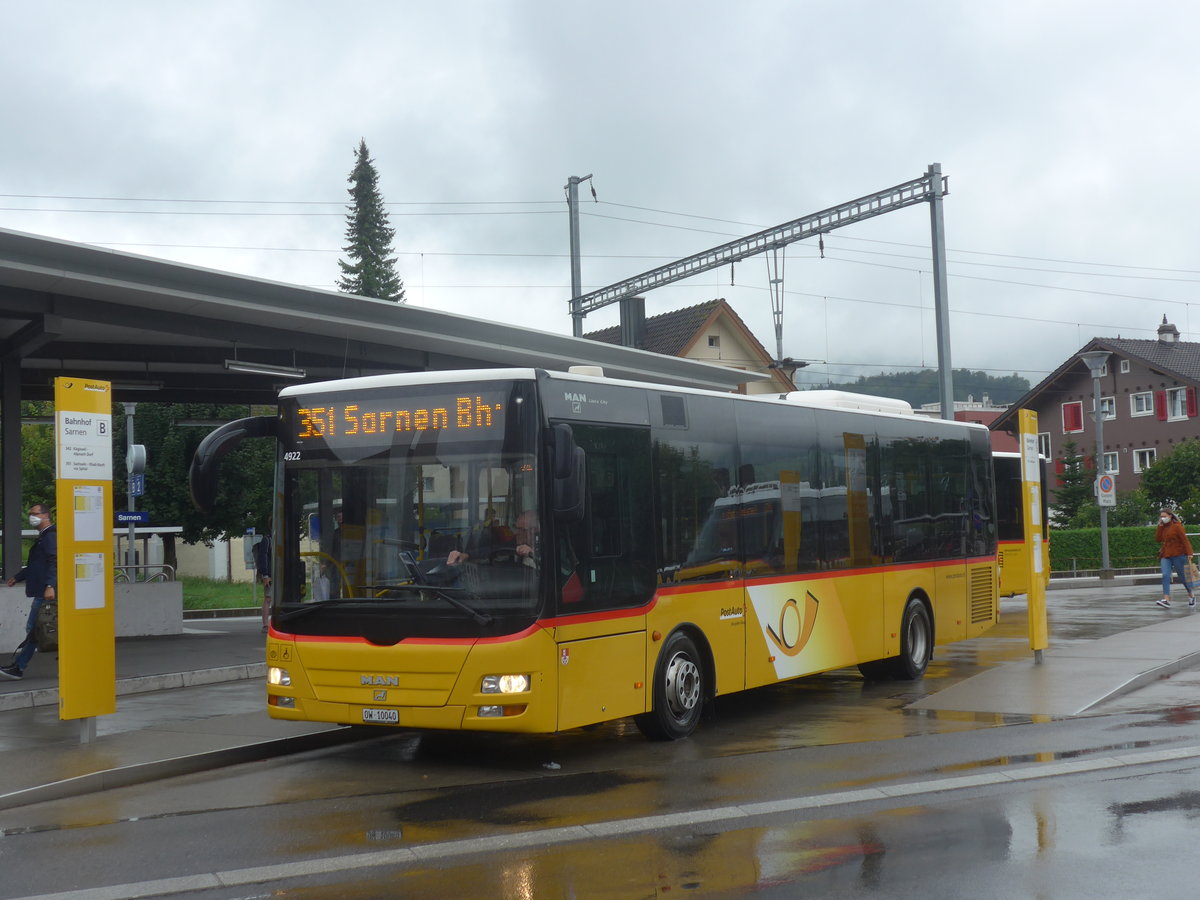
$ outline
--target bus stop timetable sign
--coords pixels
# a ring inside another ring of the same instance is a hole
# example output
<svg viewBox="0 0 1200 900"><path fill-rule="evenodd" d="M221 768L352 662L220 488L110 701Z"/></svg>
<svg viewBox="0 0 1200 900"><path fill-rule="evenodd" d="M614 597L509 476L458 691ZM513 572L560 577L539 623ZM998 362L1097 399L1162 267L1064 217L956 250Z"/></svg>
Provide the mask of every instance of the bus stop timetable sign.
<svg viewBox="0 0 1200 900"><path fill-rule="evenodd" d="M112 416L105 413L68 409L58 411L57 418L58 478L91 481L112 481ZM75 398L76 405L86 405L92 398L81 393L91 387L96 388L100 383L68 379L70 396ZM106 399L110 396L106 382L101 395Z"/></svg>
<svg viewBox="0 0 1200 900"><path fill-rule="evenodd" d="M113 601L112 536L112 395L110 382L74 377L55 378L56 442L56 493L58 544L57 590L59 637L59 719L81 719L81 742L89 742L95 735L94 717L115 712L115 621Z"/></svg>

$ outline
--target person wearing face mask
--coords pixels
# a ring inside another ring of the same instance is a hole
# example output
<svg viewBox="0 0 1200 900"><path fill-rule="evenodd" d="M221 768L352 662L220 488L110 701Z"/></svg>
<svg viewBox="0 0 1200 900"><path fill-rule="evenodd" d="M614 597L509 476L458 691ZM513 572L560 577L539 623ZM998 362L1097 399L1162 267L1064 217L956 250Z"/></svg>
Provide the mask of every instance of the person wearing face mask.
<svg viewBox="0 0 1200 900"><path fill-rule="evenodd" d="M26 583L26 596L32 600L26 627L26 637L18 647L13 662L9 665L0 667L0 678L12 680L21 679L37 648L34 636L39 610L44 601L53 601L56 597L57 569L57 533L46 505L38 503L31 506L29 512L29 524L38 530L38 536L30 548L26 565L13 577L7 580L9 588L22 581Z"/></svg>
<svg viewBox="0 0 1200 900"><path fill-rule="evenodd" d="M1155 540L1161 544L1159 555L1162 574L1162 598L1156 602L1159 607L1170 608L1170 591L1172 571L1176 572L1179 580L1187 589L1189 607L1195 609L1196 603L1193 587L1187 580L1185 574L1186 564L1193 554L1193 549L1182 524L1173 511L1169 509L1163 509L1160 513L1159 523L1156 529Z"/></svg>

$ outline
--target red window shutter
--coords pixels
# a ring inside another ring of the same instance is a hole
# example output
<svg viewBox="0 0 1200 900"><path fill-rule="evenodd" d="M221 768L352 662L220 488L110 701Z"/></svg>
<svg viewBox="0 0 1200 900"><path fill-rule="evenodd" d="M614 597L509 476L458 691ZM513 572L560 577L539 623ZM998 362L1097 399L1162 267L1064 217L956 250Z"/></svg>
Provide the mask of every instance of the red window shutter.
<svg viewBox="0 0 1200 900"><path fill-rule="evenodd" d="M1082 430L1082 405L1078 402L1063 404L1062 409L1063 429L1064 433L1076 432Z"/></svg>
<svg viewBox="0 0 1200 900"><path fill-rule="evenodd" d="M1065 470L1065 462L1061 459L1057 459L1054 461L1055 471L1057 475L1061 475Z"/></svg>
<svg viewBox="0 0 1200 900"><path fill-rule="evenodd" d="M1196 417L1198 413L1197 406L1196 387L1188 387L1186 390L1186 404L1188 417Z"/></svg>
<svg viewBox="0 0 1200 900"><path fill-rule="evenodd" d="M1168 417L1167 398L1165 390L1154 391L1155 412L1157 420L1162 421L1166 421Z"/></svg>

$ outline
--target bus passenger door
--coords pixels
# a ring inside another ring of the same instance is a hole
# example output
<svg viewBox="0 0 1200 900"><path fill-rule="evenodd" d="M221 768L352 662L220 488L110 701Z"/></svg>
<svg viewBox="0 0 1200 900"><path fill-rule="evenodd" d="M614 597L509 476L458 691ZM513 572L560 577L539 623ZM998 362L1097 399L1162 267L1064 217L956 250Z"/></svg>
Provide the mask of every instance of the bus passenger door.
<svg viewBox="0 0 1200 900"><path fill-rule="evenodd" d="M559 729L566 729L646 711L646 610L654 596L656 585L651 487L650 430L645 427L570 423L575 444L585 452L587 503L581 522L554 525L558 533L555 632L558 645Z"/></svg>

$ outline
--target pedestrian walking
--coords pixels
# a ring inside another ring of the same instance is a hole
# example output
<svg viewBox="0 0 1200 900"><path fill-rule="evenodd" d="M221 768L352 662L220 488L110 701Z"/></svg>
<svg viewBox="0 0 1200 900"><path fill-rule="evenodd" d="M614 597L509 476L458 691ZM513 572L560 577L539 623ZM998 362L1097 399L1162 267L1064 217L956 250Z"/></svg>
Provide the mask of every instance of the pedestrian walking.
<svg viewBox="0 0 1200 900"><path fill-rule="evenodd" d="M1196 605L1194 586L1187 580L1186 567L1193 554L1193 549L1182 524L1172 509L1162 509L1154 538L1161 544L1159 555L1162 574L1162 597L1156 602L1159 607L1170 608L1170 590L1173 570L1187 591L1189 607L1194 609Z"/></svg>
<svg viewBox="0 0 1200 900"><path fill-rule="evenodd" d="M25 594L32 600L26 627L26 636L18 647L12 663L0 668L0 678L12 680L21 679L36 650L35 632L39 610L44 602L56 600L57 568L57 533L47 507L40 503L31 505L29 512L29 524L38 530L38 535L30 549L26 565L14 576L8 579L7 584L10 588L19 582L26 582Z"/></svg>
<svg viewBox="0 0 1200 900"><path fill-rule="evenodd" d="M267 633L273 596L272 585L272 546L270 533L263 535L253 546L256 575L263 587L263 598L261 611L262 621L262 632Z"/></svg>

